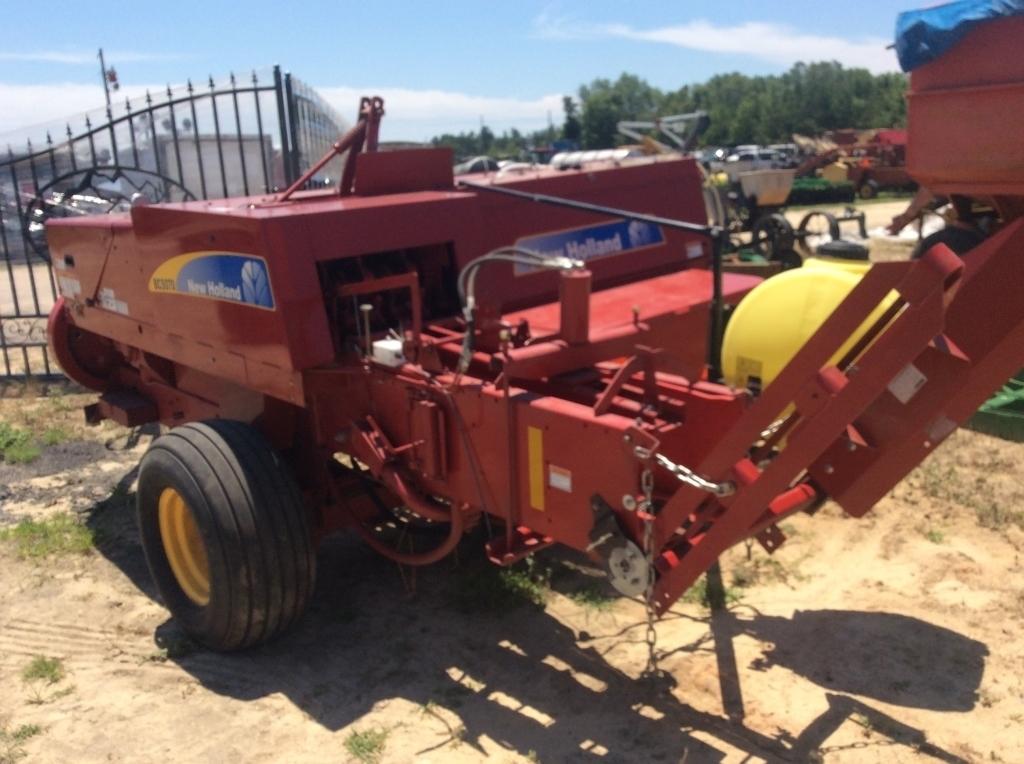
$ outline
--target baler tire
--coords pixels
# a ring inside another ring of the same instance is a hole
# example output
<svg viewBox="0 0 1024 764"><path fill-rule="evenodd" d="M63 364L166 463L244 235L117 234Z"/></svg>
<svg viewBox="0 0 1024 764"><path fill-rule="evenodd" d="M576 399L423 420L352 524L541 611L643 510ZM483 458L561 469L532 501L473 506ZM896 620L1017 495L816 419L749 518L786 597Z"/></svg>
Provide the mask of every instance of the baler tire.
<svg viewBox="0 0 1024 764"><path fill-rule="evenodd" d="M961 257L984 241L985 237L980 231L961 228L954 226L946 226L924 238L916 245L910 258L915 260L920 258L933 246L940 243L945 245L957 255Z"/></svg>
<svg viewBox="0 0 1024 764"><path fill-rule="evenodd" d="M858 196L863 200L868 200L876 198L880 189L878 183L871 179L866 179L860 186L858 190Z"/></svg>
<svg viewBox="0 0 1024 764"><path fill-rule="evenodd" d="M141 462L137 494L137 516L143 548L154 582L166 606L188 634L199 643L216 650L232 651L267 642L287 630L303 614L312 593L315 575L315 557L306 510L294 478L263 436L248 424L227 420L211 420L177 427L154 441ZM205 576L191 576L205 566Z"/></svg>
<svg viewBox="0 0 1024 764"><path fill-rule="evenodd" d="M784 259L785 253L792 251L796 237L792 226L782 213L772 213L763 215L756 220L751 229L751 246L755 251L771 261Z"/></svg>

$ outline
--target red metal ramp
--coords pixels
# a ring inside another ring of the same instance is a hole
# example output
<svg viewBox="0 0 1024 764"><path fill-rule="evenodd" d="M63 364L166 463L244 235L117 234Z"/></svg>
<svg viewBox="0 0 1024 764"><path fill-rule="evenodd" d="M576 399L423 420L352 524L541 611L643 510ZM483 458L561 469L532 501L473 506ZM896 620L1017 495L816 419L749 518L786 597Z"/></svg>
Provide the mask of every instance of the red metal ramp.
<svg viewBox="0 0 1024 764"><path fill-rule="evenodd" d="M1024 301L1019 293L1024 269L1024 221L1017 221L973 252L969 267L944 247L936 247L916 262L877 264L696 469L696 473L736 486L732 495L714 496L683 484L658 513L654 526L655 563L661 575L655 585L655 606L663 612L724 550L741 539L755 534L770 551L785 539L774 526L779 519L831 495L850 515L861 516L923 459L1024 362ZM893 290L900 298L858 346L836 366L827 366L828 359ZM775 433L767 438L781 449L775 459L760 461L769 449L757 445L771 428ZM779 418L792 406L792 411L780 425Z"/></svg>

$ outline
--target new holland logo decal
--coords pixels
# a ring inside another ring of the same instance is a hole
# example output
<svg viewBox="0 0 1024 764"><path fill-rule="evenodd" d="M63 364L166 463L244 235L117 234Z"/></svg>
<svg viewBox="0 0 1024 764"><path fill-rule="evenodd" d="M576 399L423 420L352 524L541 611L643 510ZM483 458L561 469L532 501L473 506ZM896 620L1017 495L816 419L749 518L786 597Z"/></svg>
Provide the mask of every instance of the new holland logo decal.
<svg viewBox="0 0 1024 764"><path fill-rule="evenodd" d="M643 221L621 219L616 221L567 230L550 232L522 238L516 241L516 245L552 257L559 256L586 261L627 252L637 251L664 244L665 238L659 226ZM517 263L514 268L515 275L537 272L538 268Z"/></svg>
<svg viewBox="0 0 1024 764"><path fill-rule="evenodd" d="M247 254L207 251L199 251L179 255L164 262L155 270L150 280L149 287L150 292L187 295L247 305L270 310L276 308L266 263L263 258Z"/></svg>

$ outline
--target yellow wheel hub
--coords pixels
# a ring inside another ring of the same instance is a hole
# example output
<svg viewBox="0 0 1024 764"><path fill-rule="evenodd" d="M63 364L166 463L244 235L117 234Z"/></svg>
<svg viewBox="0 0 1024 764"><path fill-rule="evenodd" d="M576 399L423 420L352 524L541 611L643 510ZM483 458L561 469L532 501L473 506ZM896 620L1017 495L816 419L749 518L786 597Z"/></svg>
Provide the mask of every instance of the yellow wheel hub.
<svg viewBox="0 0 1024 764"><path fill-rule="evenodd" d="M162 542L169 564L179 585L188 598L201 607L207 605L210 599L210 576L207 552L191 509L175 488L166 487L161 493L158 504L158 519Z"/></svg>

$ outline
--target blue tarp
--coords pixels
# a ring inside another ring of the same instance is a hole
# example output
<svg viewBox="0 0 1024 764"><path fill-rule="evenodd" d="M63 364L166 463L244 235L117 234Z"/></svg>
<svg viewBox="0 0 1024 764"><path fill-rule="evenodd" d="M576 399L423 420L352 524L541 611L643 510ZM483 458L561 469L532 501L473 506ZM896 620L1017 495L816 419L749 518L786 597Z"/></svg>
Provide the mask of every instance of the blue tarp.
<svg viewBox="0 0 1024 764"><path fill-rule="evenodd" d="M906 12L898 16L896 27L896 49L901 67L908 72L937 58L963 38L973 27L988 20L1008 16L1024 14L1024 0L961 0L932 8Z"/></svg>

